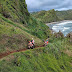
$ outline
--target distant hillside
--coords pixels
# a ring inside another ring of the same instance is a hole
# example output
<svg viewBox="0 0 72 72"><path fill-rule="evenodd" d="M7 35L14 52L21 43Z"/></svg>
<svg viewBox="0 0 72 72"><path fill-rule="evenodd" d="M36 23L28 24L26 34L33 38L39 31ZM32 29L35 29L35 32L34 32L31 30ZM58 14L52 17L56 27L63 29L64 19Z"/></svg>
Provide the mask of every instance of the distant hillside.
<svg viewBox="0 0 72 72"><path fill-rule="evenodd" d="M47 11L43 11L31 13L33 14L31 15L40 21L42 21L44 23L55 22L59 20L59 19L56 15L56 13L54 9Z"/></svg>
<svg viewBox="0 0 72 72"><path fill-rule="evenodd" d="M56 11L53 9L54 10L45 11L35 12L31 13L31 15L40 21L44 22L45 23L54 22L62 20L72 20L72 10L60 11Z"/></svg>
<svg viewBox="0 0 72 72"><path fill-rule="evenodd" d="M65 11L56 11L56 14L58 17L59 18L62 20L72 20L72 10L69 10Z"/></svg>

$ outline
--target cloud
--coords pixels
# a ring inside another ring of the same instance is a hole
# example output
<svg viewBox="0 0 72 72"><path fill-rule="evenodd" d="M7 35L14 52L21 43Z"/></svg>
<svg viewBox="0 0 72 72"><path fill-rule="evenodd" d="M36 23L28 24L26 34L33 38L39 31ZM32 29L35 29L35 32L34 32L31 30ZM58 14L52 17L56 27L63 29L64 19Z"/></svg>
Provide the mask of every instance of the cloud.
<svg viewBox="0 0 72 72"><path fill-rule="evenodd" d="M72 9L72 1L70 0L26 0L27 6L29 11L34 11L47 10L53 9L58 10L63 10Z"/></svg>

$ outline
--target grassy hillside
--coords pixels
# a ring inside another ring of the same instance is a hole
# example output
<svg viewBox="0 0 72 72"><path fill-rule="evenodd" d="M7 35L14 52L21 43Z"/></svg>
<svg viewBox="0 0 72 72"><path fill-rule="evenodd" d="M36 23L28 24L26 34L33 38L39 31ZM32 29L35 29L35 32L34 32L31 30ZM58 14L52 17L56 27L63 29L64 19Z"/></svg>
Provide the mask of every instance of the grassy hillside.
<svg viewBox="0 0 72 72"><path fill-rule="evenodd" d="M25 4L25 0L7 0L3 1L5 0L0 0L0 14L7 19L12 20L10 21L16 22L22 24L23 24L23 26L27 27L29 29L30 33L42 39L43 38L41 37L46 38L46 36L50 33L47 26L33 18L34 17L31 17L27 9L27 5ZM4 20L5 20L5 19L4 18ZM6 19L6 21L7 21L7 20Z"/></svg>
<svg viewBox="0 0 72 72"><path fill-rule="evenodd" d="M31 15L40 21L44 22L45 23L54 22L59 20L58 17L57 17L54 9L47 11L43 11L31 13L33 14Z"/></svg>
<svg viewBox="0 0 72 72"><path fill-rule="evenodd" d="M36 19L31 16L30 15L27 9L27 5L25 4L25 0L0 0L0 52L3 52L15 50L26 48L27 48L28 41L32 39L33 37L35 41L35 45L38 46L43 44L42 39L46 39L49 34L50 36L50 31L48 26L47 26L41 22L37 21Z"/></svg>
<svg viewBox="0 0 72 72"><path fill-rule="evenodd" d="M51 36L51 34L48 26L47 26L43 23L41 21L37 20L30 15L27 9L27 5L25 4L25 0L0 0L0 56L1 54L2 53L16 50L23 49L27 48L28 41L30 41L33 37L35 41L35 45L38 46L44 45L43 44L42 40L45 39L43 40L47 39L48 36ZM58 38L60 39L53 37L51 37L49 41L49 42L48 46L36 49L30 50L28 50L24 52L20 52L12 54L1 59L0 60L0 72L71 72L72 70L72 45L70 42L69 44L69 39L67 38ZM54 10L52 10L48 12L47 11L43 18L47 19L48 17L49 21L46 20L45 23L46 21L49 22L58 20L57 16L56 15ZM47 16L48 14L49 16L49 17ZM44 14L43 12L42 14Z"/></svg>
<svg viewBox="0 0 72 72"><path fill-rule="evenodd" d="M42 45L43 44L41 40L35 36L31 35L29 29L28 29L22 25L11 21L9 20L8 20L0 15L0 21L1 19L0 24L0 52L2 53L3 52L15 50L27 48L28 41L32 39L33 38L34 38L36 46ZM28 32L29 32L29 33L28 34Z"/></svg>
<svg viewBox="0 0 72 72"><path fill-rule="evenodd" d="M27 9L27 4L26 6L25 0L0 0L0 13L5 17L10 19L15 22L23 22L21 23L26 24L28 22L29 16L30 15Z"/></svg>
<svg viewBox="0 0 72 72"><path fill-rule="evenodd" d="M69 10L65 11L56 11L56 14L58 17L59 18L62 20L72 20L72 10Z"/></svg>
<svg viewBox="0 0 72 72"><path fill-rule="evenodd" d="M72 15L71 17L72 13L72 10L60 11L56 11L53 9L54 10L45 11L35 12L34 11L31 15L40 21L44 22L45 23L53 22L63 20L72 20Z"/></svg>
<svg viewBox="0 0 72 72"><path fill-rule="evenodd" d="M72 43L71 45L68 41L68 39L64 39L60 40L53 39L53 43L48 43L50 44L46 47L44 47L32 50L28 50L24 52L16 53L10 55L0 60L0 71L3 72L71 72L72 70L72 52L70 55L70 53L72 50ZM69 52L66 52L67 51Z"/></svg>

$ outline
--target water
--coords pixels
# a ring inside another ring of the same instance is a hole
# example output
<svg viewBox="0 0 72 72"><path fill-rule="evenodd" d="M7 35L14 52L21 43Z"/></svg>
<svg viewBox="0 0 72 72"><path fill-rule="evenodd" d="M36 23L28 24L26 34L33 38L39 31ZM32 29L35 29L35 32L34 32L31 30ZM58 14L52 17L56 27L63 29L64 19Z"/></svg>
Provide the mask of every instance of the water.
<svg viewBox="0 0 72 72"><path fill-rule="evenodd" d="M59 32L59 29L64 35L65 36L72 31L72 21L66 21L68 22L64 22L55 24L49 24L48 26L56 32Z"/></svg>

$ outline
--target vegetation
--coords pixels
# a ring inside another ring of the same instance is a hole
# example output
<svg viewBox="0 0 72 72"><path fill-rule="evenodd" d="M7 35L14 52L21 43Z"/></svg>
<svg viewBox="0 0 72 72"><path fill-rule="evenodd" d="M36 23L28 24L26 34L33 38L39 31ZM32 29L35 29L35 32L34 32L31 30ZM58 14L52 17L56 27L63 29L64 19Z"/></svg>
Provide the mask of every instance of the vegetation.
<svg viewBox="0 0 72 72"><path fill-rule="evenodd" d="M20 22L24 24L26 24L28 22L29 16L30 15L27 9L27 4L26 6L25 0L0 0L0 13L6 18L8 18L15 22Z"/></svg>
<svg viewBox="0 0 72 72"><path fill-rule="evenodd" d="M35 12L31 13L31 15L40 21L44 22L44 23L57 22L55 21L66 20L72 20L72 15L71 17L72 13L72 10L62 11L56 11L53 9L54 10L45 11Z"/></svg>
<svg viewBox="0 0 72 72"><path fill-rule="evenodd" d="M27 48L28 41L30 41L33 37L35 41L35 46L39 46L43 45L42 39L46 40L49 35L50 37L48 46L36 49L30 50L28 50L24 52L20 52L12 54L1 59L0 60L0 72L71 72L72 70L72 43L70 43L70 39L68 38L64 38L62 34L62 33L58 33L58 35L56 34L58 36L60 34L62 35L56 38L55 38L56 36L51 35L51 33L48 26L46 26L43 22L48 22L57 21L59 20L55 13L54 9L46 12L47 11L42 11L37 13L40 14L36 17L42 18L43 21L42 23L41 20L41 19L36 20L35 18L30 15L27 9L27 5L25 4L25 0L0 0L0 56L2 52L3 53L16 50ZM43 15L44 15L44 17L40 16ZM35 13L34 15L36 15Z"/></svg>
<svg viewBox="0 0 72 72"><path fill-rule="evenodd" d="M72 51L72 45L69 43L67 38L65 39L58 39L54 38L51 43L49 43L47 47L37 48L39 49L28 50L24 52L16 53L10 55L6 57L1 60L0 61L0 71L3 72L71 72L72 70L72 64L71 66L72 62L72 58L71 56L67 51L67 54L65 54L67 49L69 52Z"/></svg>
<svg viewBox="0 0 72 72"><path fill-rule="evenodd" d="M72 15L71 17L72 13L72 10L69 10L65 11L56 11L56 13L57 17L61 20L72 20Z"/></svg>
<svg viewBox="0 0 72 72"><path fill-rule="evenodd" d="M5 18L0 16L1 17L0 19L1 19L1 22L0 22L0 52L6 52L6 51L18 50L18 49L24 49L24 48L27 48L28 41L31 40L33 38L35 39L36 43L37 46L42 45L43 43L39 38L36 37L37 37L30 34L29 30L25 27L24 26L17 23L15 23L9 20L5 19ZM37 42L37 41L39 41ZM4 18L4 19L3 19ZM5 20L4 19L5 19ZM29 32L29 33L28 32Z"/></svg>
<svg viewBox="0 0 72 72"><path fill-rule="evenodd" d="M44 22L42 23L47 23L59 21L59 18L58 18L54 9L47 11L43 11L31 13L33 14L31 15L40 21Z"/></svg>
<svg viewBox="0 0 72 72"><path fill-rule="evenodd" d="M50 36L50 32L49 27L48 27L44 24L43 23L38 21L34 18L31 16L30 15L27 9L27 5L25 4L25 0L15 0L17 1L13 0L0 0L0 52L3 52L15 50L27 48L28 41L30 41L33 37L35 40L36 46L43 45L43 43L41 39L46 39L49 34Z"/></svg>
<svg viewBox="0 0 72 72"><path fill-rule="evenodd" d="M27 9L27 5L25 4L25 0L17 0L15 1L15 0L12 0L12 1L11 0L6 0L6 1L2 0L0 1L0 13L2 16L5 17L5 18L2 18L4 21L6 21L10 23L13 24L13 23L11 23L12 20L13 22L17 22L17 23L23 24L23 26L27 27L32 35L32 34L42 39L42 36L43 38L46 38L46 36L50 33L48 27L41 22L40 22L35 19L33 17L31 17ZM11 21L8 20L9 18ZM6 18L6 19L5 19ZM29 32L28 32L29 33Z"/></svg>

